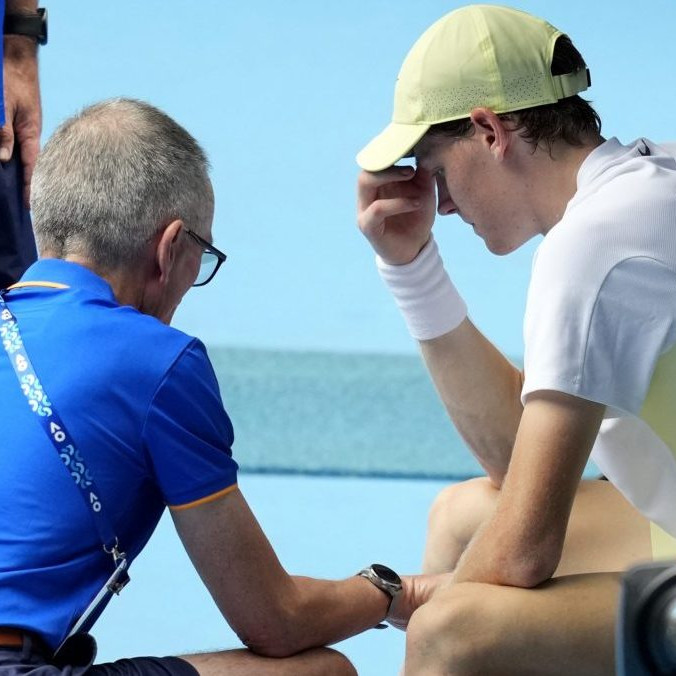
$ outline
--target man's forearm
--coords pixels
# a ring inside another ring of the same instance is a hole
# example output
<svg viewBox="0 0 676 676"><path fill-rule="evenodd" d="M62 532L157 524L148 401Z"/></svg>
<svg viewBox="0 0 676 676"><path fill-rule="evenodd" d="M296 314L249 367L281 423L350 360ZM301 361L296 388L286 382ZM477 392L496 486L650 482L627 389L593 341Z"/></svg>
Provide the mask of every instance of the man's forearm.
<svg viewBox="0 0 676 676"><path fill-rule="evenodd" d="M346 580L335 582L304 577L291 577L300 601L296 606L295 615L288 620L293 625L293 634L287 634L287 639L296 651L314 646L327 645L374 627L385 619L394 627L405 630L413 612L430 599L437 590L451 582L451 574L403 576L401 590L391 602L389 596L363 577L355 576Z"/></svg>
<svg viewBox="0 0 676 676"><path fill-rule="evenodd" d="M5 14L24 13L34 13L37 9L38 4L37 0L6 0L5 5Z"/></svg>
<svg viewBox="0 0 676 676"><path fill-rule="evenodd" d="M22 35L4 34L4 46L5 58L17 59L24 58L34 58L37 54L37 43L35 38ZM6 0L5 7L5 14L35 14L38 4L37 0Z"/></svg>
<svg viewBox="0 0 676 676"><path fill-rule="evenodd" d="M390 597L366 579L356 575L345 580L337 581L320 580L306 577L293 577L302 600L299 610L300 615L298 625L306 625L299 633L307 633L313 638L312 645L327 645L356 634L373 627L384 620L390 604Z"/></svg>
<svg viewBox="0 0 676 676"><path fill-rule="evenodd" d="M287 656L312 647L332 644L375 626L385 618L389 604L388 596L363 577L356 576L340 581L322 580L294 575L291 579L294 586L293 599L287 594L284 608L277 613L280 622L284 627L272 641L264 643L245 642L253 652L273 657Z"/></svg>
<svg viewBox="0 0 676 676"><path fill-rule="evenodd" d="M33 170L39 150L39 143L42 121L38 73L38 41L36 37L21 35L9 34L4 36L4 53L3 64L5 121L0 133L0 161L7 163L18 146L21 162L23 166L24 202L26 208L30 208L30 188ZM37 8L37 0L6 0L5 14L35 13Z"/></svg>
<svg viewBox="0 0 676 676"><path fill-rule="evenodd" d="M479 529L461 557L453 574L453 582L477 582L514 587L531 588L549 579L555 571L560 555L560 548L557 541L544 539L536 543L526 534L520 534L514 530L513 523L496 515Z"/></svg>
<svg viewBox="0 0 676 676"><path fill-rule="evenodd" d="M550 578L556 569L561 555L569 517L583 471L603 419L605 407L601 404L558 392L542 391L529 396L524 410L514 446L511 462L493 515L477 533L460 559L454 574L454 581L471 581L525 587L532 587Z"/></svg>
<svg viewBox="0 0 676 676"><path fill-rule="evenodd" d="M453 331L433 340L420 342L422 354L437 390L454 424L493 482L499 487L506 473L523 409L520 400L522 381L521 373L482 335L467 318Z"/></svg>

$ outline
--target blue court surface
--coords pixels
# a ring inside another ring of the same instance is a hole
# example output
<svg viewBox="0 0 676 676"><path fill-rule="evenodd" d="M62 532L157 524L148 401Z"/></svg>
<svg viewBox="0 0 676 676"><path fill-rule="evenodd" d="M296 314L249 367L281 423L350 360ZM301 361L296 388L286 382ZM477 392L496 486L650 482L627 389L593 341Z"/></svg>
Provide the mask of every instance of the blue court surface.
<svg viewBox="0 0 676 676"><path fill-rule="evenodd" d="M383 562L401 573L420 572L428 509L434 497L447 482L436 480L373 479L244 474L240 476L240 486L284 566L291 573L336 579L350 576L369 563ZM175 533L170 516L165 515L147 548L132 566L131 582L118 599L114 598L93 631L99 644L99 661L146 654L175 654L240 647L237 637L228 627L196 574ZM395 676L401 667L404 651L404 634L392 628L368 631L336 646L350 658L361 676Z"/></svg>

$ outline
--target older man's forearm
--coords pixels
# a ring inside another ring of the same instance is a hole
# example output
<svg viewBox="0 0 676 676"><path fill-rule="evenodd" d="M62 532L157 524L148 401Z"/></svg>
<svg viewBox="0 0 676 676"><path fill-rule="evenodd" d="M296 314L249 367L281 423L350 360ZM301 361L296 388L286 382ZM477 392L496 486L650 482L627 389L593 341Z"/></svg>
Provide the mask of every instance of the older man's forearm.
<svg viewBox="0 0 676 676"><path fill-rule="evenodd" d="M356 576L340 581L321 580L307 577L293 576L292 580L294 588L293 597L287 595L283 605L276 612L276 630L262 635L248 637L240 636L249 649L259 654L271 657L286 657L312 647L323 646L335 643L373 627L385 618L389 604L389 597L363 577Z"/></svg>
<svg viewBox="0 0 676 676"><path fill-rule="evenodd" d="M33 13L36 11L38 4L37 0L6 0L5 5L5 14L22 13Z"/></svg>
<svg viewBox="0 0 676 676"><path fill-rule="evenodd" d="M5 58L9 57L15 59L29 57L35 57L37 53L37 43L35 38L22 35L4 34ZM5 7L5 14L35 14L38 4L37 0L6 0Z"/></svg>

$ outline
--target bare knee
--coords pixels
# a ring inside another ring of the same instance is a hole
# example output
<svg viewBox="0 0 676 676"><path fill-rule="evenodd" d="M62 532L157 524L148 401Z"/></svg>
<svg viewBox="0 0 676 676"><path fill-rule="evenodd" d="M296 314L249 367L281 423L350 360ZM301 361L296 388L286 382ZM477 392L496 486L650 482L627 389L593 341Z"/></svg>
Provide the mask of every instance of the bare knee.
<svg viewBox="0 0 676 676"><path fill-rule="evenodd" d="M453 528L459 532L467 532L474 529L468 528L467 524L480 524L493 509L498 491L487 478L482 477L447 486L437 495L430 509L428 524L430 528L437 528L442 527Z"/></svg>
<svg viewBox="0 0 676 676"><path fill-rule="evenodd" d="M428 535L423 572L432 573L446 572L454 568L460 556L476 531L493 511L498 491L487 478L478 478L449 486L443 489L438 495L431 506L428 519Z"/></svg>
<svg viewBox="0 0 676 676"><path fill-rule="evenodd" d="M491 653L491 640L490 619L482 610L481 596L476 591L477 585L461 583L437 596L414 612L407 630L405 676L415 676L419 674L447 674L451 676L472 676L488 673L488 663Z"/></svg>
<svg viewBox="0 0 676 676"><path fill-rule="evenodd" d="M357 676L357 672L355 668L347 657L341 653L330 648L324 648L323 650L326 655L326 660L327 670L317 673L322 673L331 674L337 676Z"/></svg>

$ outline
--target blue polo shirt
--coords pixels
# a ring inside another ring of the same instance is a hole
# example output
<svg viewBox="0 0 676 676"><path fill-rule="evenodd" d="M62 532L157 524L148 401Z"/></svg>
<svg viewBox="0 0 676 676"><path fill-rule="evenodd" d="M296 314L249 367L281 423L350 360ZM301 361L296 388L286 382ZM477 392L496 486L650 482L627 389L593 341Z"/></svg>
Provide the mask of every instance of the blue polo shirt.
<svg viewBox="0 0 676 676"><path fill-rule="evenodd" d="M237 465L232 457L233 428L221 401L217 380L202 343L131 307L118 304L108 283L85 267L61 260L42 259L30 267L21 282L40 283L10 290L4 297L17 322L28 354L46 392L85 457L100 491L103 504L122 546L132 561L147 543L166 505L179 509L221 495L236 486ZM112 558L103 552L92 515L22 393L4 349L0 353L0 579L0 626L13 626L35 631L54 649L112 572Z"/></svg>

